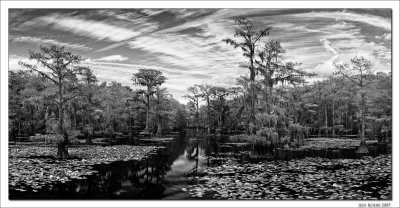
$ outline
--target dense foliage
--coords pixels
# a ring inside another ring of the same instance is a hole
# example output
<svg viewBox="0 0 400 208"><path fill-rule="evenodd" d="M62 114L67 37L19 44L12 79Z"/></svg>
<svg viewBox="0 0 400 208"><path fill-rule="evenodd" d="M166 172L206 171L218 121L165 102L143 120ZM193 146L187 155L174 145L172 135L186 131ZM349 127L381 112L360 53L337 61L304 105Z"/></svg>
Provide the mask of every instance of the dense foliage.
<svg viewBox="0 0 400 208"><path fill-rule="evenodd" d="M167 79L161 72L153 69L141 69L131 76L135 89L117 82L99 83L92 69L80 65L81 57L72 54L57 46L42 47L40 52L30 51L30 59L37 61L37 65L19 63L29 70L9 71L9 132L11 141L29 135L33 140L70 142L77 137L86 138L89 145L94 137L107 137L112 138L123 136L131 138L140 133L147 135L155 134L161 135L168 131L176 131L185 127L201 129L210 134L214 133L218 135L240 133L263 139L263 143L269 143L284 146L292 144L301 145L310 134L327 137L333 137L359 134L363 139L376 138L380 141L385 141L391 137L391 123L392 81L391 74L373 73L373 65L363 57L354 57L349 64L335 64L336 72L328 78L308 84L306 78L315 76L300 68L302 64L285 60L285 50L277 40L263 40L272 30L268 27L259 31L249 19L239 18L235 21L235 37L222 40L228 44L241 49L246 61L239 66L248 69L249 75L238 77L236 86L228 88L206 84L190 86L185 97L189 102L185 105L181 104L169 94L163 84ZM35 134L46 134L54 136L40 137Z"/></svg>
<svg viewBox="0 0 400 208"><path fill-rule="evenodd" d="M186 108L170 95L165 88L160 87L166 78L162 76L162 72L151 69L140 69L138 73L134 74L132 79L134 84L146 87L146 89L133 89L115 81L110 83L99 83L91 68L79 66L82 58L65 51L63 47L52 46L48 48L43 46L40 52L30 51L30 59L38 61L38 65L32 65L21 62L19 64L30 70L9 71L9 137L11 141L18 140L30 136L32 141L63 144L59 149L59 158L69 158L65 145L78 138L85 138L90 145L94 136L101 137L108 137L112 139L118 136L122 136L131 138L142 130L146 130L147 134L156 133L161 136L165 131L176 131L186 126Z"/></svg>
<svg viewBox="0 0 400 208"><path fill-rule="evenodd" d="M285 51L279 41L271 40L263 42L263 38L271 32L270 28L258 31L250 20L239 18L235 22L235 30L234 39L229 38L222 41L242 50L245 60L240 66L249 70L248 77L244 76L237 79L237 86L229 88L207 85L195 85L189 88L187 96L190 100L187 106L192 115L189 120L189 126L201 126L209 132L221 133L226 132L245 133L255 136L234 136L229 139L233 141L246 141L264 139L263 143L282 145L289 143L301 145L310 134L327 137L334 137L348 135L359 135L362 139L371 138L385 141L390 137L391 121L391 73L373 73L373 65L363 57L356 57L350 60L350 64L335 64L336 71L328 78L311 83L306 82L306 78L316 75L300 68L301 63L285 62ZM206 104L198 106L201 101Z"/></svg>

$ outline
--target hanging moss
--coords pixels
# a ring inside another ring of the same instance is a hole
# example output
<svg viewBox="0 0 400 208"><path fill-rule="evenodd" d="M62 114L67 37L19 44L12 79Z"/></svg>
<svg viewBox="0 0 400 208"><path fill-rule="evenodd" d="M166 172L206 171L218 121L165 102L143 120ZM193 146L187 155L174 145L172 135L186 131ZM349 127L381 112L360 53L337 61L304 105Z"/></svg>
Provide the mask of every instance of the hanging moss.
<svg viewBox="0 0 400 208"><path fill-rule="evenodd" d="M258 126L258 128L266 127L273 128L277 128L278 122L278 116L273 114L261 113L260 113L256 115L256 119Z"/></svg>

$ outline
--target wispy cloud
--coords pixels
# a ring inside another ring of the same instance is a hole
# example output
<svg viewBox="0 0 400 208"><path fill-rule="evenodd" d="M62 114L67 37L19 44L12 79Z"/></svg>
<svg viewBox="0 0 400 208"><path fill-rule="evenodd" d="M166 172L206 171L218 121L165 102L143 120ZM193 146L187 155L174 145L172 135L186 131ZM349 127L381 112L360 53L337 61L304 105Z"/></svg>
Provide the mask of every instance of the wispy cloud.
<svg viewBox="0 0 400 208"><path fill-rule="evenodd" d="M141 68L150 69L155 69L161 71L167 78L166 83L163 85L168 88L168 91L172 93L175 98L183 102L186 100L182 97L185 95L187 88L191 86L195 83L209 83L212 77L204 71L184 71L177 69L154 65L130 64L126 63L122 63L110 62L88 59L81 64L89 67L93 69L94 73L99 80L109 82L113 81L117 81L127 86L131 86L133 88L138 88L137 86L133 86L133 83L131 79L134 73L138 72Z"/></svg>
<svg viewBox="0 0 400 208"><path fill-rule="evenodd" d="M88 59L83 63L93 68L100 81L118 81L126 85L132 86L131 76L140 68L152 68L162 71L168 79L165 85L178 100L190 85L205 83L229 87L235 85L237 77L246 74L248 70L238 67L239 63L246 61L239 48L235 49L220 40L227 38L239 39L233 36L234 16L247 16L252 20L257 28L272 26L271 34L263 40L279 40L286 51L285 57L287 61L302 62L302 68L310 72L315 72L319 75L312 79L319 80L331 75L334 69L333 63L347 62L356 55L366 57L374 63L374 69L387 72L391 70L391 20L377 15L371 10L305 10L235 9L135 9L131 10L115 9L101 9L97 10L59 10L26 14L22 12L12 16L17 19L10 24L12 37L37 37L42 39L29 38L9 39L14 42L26 42L40 44L49 43L69 45L82 51L78 54ZM11 54L25 55L30 44L12 44ZM49 39L38 35L49 35ZM90 52L85 47L91 48Z"/></svg>
<svg viewBox="0 0 400 208"><path fill-rule="evenodd" d="M95 61L99 61L112 62L119 62L124 61L128 59L129 58L121 55L112 55L110 56L103 57L96 59L95 60Z"/></svg>
<svg viewBox="0 0 400 208"><path fill-rule="evenodd" d="M93 48L80 44L74 44L66 42L62 42L54 39L47 39L38 37L34 37L24 36L22 37L18 37L12 38L12 42L19 43L29 43L41 45L55 45L64 46L67 48L78 50L82 50L87 51L91 50Z"/></svg>
<svg viewBox="0 0 400 208"><path fill-rule="evenodd" d="M375 36L376 39L383 40L391 40L391 38L392 34L390 33L384 33L383 35L379 36Z"/></svg>
<svg viewBox="0 0 400 208"><path fill-rule="evenodd" d="M330 12L312 12L306 13L294 14L294 16L299 17L321 18L325 18L334 19L337 21L345 20L348 21L360 22L371 25L376 27L385 29L387 31L391 31L391 20L383 17L374 15L366 14L362 14L351 12L345 11L346 10L339 12L340 11Z"/></svg>
<svg viewBox="0 0 400 208"><path fill-rule="evenodd" d="M47 16L38 17L32 20L21 25L21 27L30 27L34 26L39 27L44 27L50 25L55 29L70 32L80 36L84 36L98 40L105 40L113 42L117 42L129 39L136 36L141 35L143 31L152 30L147 28L143 28L143 30L126 29L126 27L124 27L105 22L86 19L84 16L71 16L59 14L55 13Z"/></svg>
<svg viewBox="0 0 400 208"><path fill-rule="evenodd" d="M333 53L334 55L338 55L338 53L337 49L334 48L331 44L331 42L326 39L322 39L320 40L322 44L324 47L325 48L329 51Z"/></svg>

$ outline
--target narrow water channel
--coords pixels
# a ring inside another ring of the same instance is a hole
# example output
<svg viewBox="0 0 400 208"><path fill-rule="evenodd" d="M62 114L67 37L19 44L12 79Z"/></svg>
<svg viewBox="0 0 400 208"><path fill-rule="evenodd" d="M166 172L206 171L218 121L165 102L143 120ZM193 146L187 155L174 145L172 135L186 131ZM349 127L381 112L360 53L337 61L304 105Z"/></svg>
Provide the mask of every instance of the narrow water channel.
<svg viewBox="0 0 400 208"><path fill-rule="evenodd" d="M140 199L191 199L191 196L182 190L189 184L193 182L195 176L201 173L203 168L207 165L206 156L216 150L215 140L197 137L192 131L186 131L176 136L174 140L165 144L165 148L159 150L149 158L142 161L116 162L106 165L96 165L94 169L99 172L82 180L75 179L64 183L59 182L43 188L35 192L29 190L25 192L10 190L10 199L27 199L34 200L53 199ZM140 145L151 145L151 143L143 144Z"/></svg>

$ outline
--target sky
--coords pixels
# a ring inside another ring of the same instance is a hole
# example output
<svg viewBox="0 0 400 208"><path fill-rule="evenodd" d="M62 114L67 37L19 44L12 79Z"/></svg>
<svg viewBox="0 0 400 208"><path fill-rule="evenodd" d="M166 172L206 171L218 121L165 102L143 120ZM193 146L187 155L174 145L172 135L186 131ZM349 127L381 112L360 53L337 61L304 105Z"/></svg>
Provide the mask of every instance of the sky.
<svg viewBox="0 0 400 208"><path fill-rule="evenodd" d="M327 79L334 70L333 63L347 63L355 56L362 56L372 61L374 71L391 72L391 9L9 9L9 70L23 69L17 64L20 60L28 62L28 49L38 51L41 46L64 45L68 51L81 56L84 60L81 65L91 67L99 81L116 81L133 88L132 75L142 68L158 69L168 78L164 85L173 96L182 103L186 103L184 96L187 92L187 88L195 84L209 84L226 87L235 86L236 80L239 76L248 74L248 70L238 67L241 62L245 61L241 51L223 42L222 39L229 38L234 39L234 17L243 16L251 20L258 29L271 27L271 32L263 41L278 40L286 51L285 60L302 63L301 69L318 74L309 81Z"/></svg>

